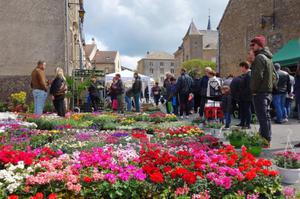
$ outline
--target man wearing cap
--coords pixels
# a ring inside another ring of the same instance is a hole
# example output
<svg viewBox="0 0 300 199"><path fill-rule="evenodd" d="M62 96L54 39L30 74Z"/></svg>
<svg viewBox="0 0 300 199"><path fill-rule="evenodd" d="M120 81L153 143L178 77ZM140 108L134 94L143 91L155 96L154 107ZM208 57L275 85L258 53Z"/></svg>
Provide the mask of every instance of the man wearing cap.
<svg viewBox="0 0 300 199"><path fill-rule="evenodd" d="M272 54L266 46L266 40L264 36L260 35L252 39L250 47L253 51L255 55L255 58L251 66L251 75L250 86L253 97L253 102L255 109L257 118L260 125L260 133L262 137L264 137L270 144L271 138L271 125L270 108L270 104L272 100L273 80L273 71ZM266 147L270 147L269 143Z"/></svg>
<svg viewBox="0 0 300 199"><path fill-rule="evenodd" d="M274 66L279 78L278 80L277 87L273 89L273 102L272 102L275 108L276 112L276 123L280 124L288 121L287 117L288 117L285 107L286 101L286 97L289 92L290 94L291 88L289 74L281 69L281 67L279 63L275 63Z"/></svg>

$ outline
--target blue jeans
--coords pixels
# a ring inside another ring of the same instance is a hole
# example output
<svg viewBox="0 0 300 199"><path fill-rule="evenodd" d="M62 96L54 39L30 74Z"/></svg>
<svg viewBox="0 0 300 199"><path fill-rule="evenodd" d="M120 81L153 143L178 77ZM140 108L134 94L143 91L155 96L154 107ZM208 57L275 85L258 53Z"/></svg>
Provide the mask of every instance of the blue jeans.
<svg viewBox="0 0 300 199"><path fill-rule="evenodd" d="M291 117L291 106L293 99L287 98L286 97L285 109L285 113L286 111L287 118Z"/></svg>
<svg viewBox="0 0 300 199"><path fill-rule="evenodd" d="M39 115L43 114L43 111L46 99L47 99L47 95L49 95L44 90L34 89L32 93L33 93L34 103L34 113L37 115Z"/></svg>
<svg viewBox="0 0 300 199"><path fill-rule="evenodd" d="M131 111L132 110L132 106L131 97L130 97L126 95L125 94L125 99L127 106L127 111Z"/></svg>
<svg viewBox="0 0 300 199"><path fill-rule="evenodd" d="M140 112L140 93L136 93L138 94L134 94L134 100L135 104L136 112Z"/></svg>
<svg viewBox="0 0 300 199"><path fill-rule="evenodd" d="M272 133L271 128L270 106L272 99L272 95L268 93L261 93L253 96L253 102L256 114L260 127L259 131L262 137L264 137L266 140L271 141L271 137Z"/></svg>
<svg viewBox="0 0 300 199"><path fill-rule="evenodd" d="M225 126L225 128L229 128L230 127L231 119L231 113L229 112L224 112Z"/></svg>
<svg viewBox="0 0 300 199"><path fill-rule="evenodd" d="M277 95L273 95L273 100L272 102L274 107L276 111L276 122L282 122L282 120L287 118L287 116L285 108L286 94L275 94Z"/></svg>

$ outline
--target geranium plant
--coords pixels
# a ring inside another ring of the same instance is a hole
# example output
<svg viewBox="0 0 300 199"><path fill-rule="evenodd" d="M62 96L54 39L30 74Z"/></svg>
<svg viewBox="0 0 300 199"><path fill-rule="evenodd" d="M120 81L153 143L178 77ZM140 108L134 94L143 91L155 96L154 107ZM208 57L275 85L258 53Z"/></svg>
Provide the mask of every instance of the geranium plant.
<svg viewBox="0 0 300 199"><path fill-rule="evenodd" d="M289 150L287 150L287 151L275 153L275 158L274 156L275 164L279 167L290 169L299 169L300 167L300 153L297 153L293 151Z"/></svg>

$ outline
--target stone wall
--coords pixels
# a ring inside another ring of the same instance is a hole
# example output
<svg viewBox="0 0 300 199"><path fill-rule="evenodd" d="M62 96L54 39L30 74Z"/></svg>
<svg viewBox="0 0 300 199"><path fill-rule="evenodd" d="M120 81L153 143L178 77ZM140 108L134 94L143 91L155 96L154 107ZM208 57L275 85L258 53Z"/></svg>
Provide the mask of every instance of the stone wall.
<svg viewBox="0 0 300 199"><path fill-rule="evenodd" d="M227 9L219 26L220 36L220 71L222 76L225 76L231 73L236 75L239 74L238 66L239 62L244 61L246 58L249 47L250 40L256 35L260 34L265 35L268 41L268 45L273 53L277 52L281 47L291 39L298 38L300 37L300 5L299 0L270 0L266 1L256 0L231 0ZM275 25L273 30L271 18L266 18L267 22L265 28L261 28L261 23L262 15L269 16L273 14L273 3L275 3Z"/></svg>
<svg viewBox="0 0 300 199"><path fill-rule="evenodd" d="M0 33L0 41L1 45L0 52L0 74L6 76L13 76L17 75L22 76L30 74L39 59L46 61L49 72L54 73L54 68L58 66L65 66L65 16L65 1L61 0L11 0L3 1L0 1L0 16L1 20Z"/></svg>

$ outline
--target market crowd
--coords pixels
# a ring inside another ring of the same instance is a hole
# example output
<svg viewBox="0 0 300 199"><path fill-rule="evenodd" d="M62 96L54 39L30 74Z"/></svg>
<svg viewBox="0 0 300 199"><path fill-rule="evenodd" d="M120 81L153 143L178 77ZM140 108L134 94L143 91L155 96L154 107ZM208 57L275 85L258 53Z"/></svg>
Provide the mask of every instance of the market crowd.
<svg viewBox="0 0 300 199"><path fill-rule="evenodd" d="M110 96L112 109L120 113L124 113L125 109L129 111L135 110L137 112L141 112L141 98L144 98L148 104L151 98L157 107L160 103L165 105L167 113L172 113L182 118L188 118L191 113L199 114L199 118L209 119L205 113L205 109L209 103L217 107L219 103L222 111L222 122L224 122L226 129L230 127L232 114L237 115L240 119L239 127L246 128L250 128L252 117L255 114L260 127L259 133L270 143L272 134L271 125L270 105L272 104L276 114L275 122L279 124L285 123L292 114L291 105L294 100L298 111L298 118L300 121L300 60L294 77L288 68L281 68L279 63L272 64L272 54L266 46L266 40L264 36L260 35L251 40L248 55L245 61L239 64L241 75L234 77L230 75L226 78L221 78L211 67L206 67L202 77L198 71L192 78L183 67L181 70L181 75L176 79L172 74L167 73L162 87L160 87L157 81L150 91L148 86L143 90L141 78L138 73L134 73L134 82L130 88L125 88L120 74L116 74L111 85L108 89L108 95ZM31 75L32 79L31 84L34 100L34 112L38 115L42 114L46 99L48 95L48 87L49 87L51 98L58 115L63 117L65 114L65 96L67 89L66 79L61 68L58 67L55 71L55 79L51 81L47 80L45 74L46 63L40 60ZM96 77L91 77L91 83L88 89L89 95L89 100L95 111L97 111L100 100L100 96Z"/></svg>

